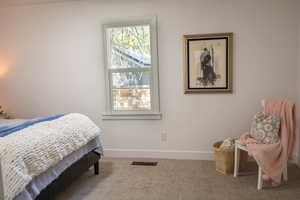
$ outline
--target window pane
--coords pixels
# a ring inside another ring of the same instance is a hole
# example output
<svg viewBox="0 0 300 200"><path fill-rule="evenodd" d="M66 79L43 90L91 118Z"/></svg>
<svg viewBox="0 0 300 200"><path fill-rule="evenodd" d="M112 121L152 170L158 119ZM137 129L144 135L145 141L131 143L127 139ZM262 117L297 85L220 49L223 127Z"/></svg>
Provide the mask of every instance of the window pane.
<svg viewBox="0 0 300 200"><path fill-rule="evenodd" d="M122 72L120 73L112 73L112 84L113 106L113 110L150 110L151 108L150 82L150 72Z"/></svg>
<svg viewBox="0 0 300 200"><path fill-rule="evenodd" d="M137 26L129 26L109 28L107 32L110 44L109 46L110 56L110 61L111 65L110 68L147 68L151 67L150 30L150 25L139 25Z"/></svg>

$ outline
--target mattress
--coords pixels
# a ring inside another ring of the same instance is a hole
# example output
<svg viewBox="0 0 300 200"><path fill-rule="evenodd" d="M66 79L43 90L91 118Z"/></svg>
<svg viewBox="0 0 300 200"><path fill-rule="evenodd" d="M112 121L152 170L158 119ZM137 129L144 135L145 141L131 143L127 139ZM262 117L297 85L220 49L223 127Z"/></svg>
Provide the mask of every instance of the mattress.
<svg viewBox="0 0 300 200"><path fill-rule="evenodd" d="M33 178L33 180L27 185L25 189L14 198L14 200L33 200L39 195L41 191L45 188L61 175L66 169L75 163L88 153L92 151L95 151L101 154L103 153L103 151L101 143L99 138L97 137L88 143L72 153L66 157L56 165L53 167L49 168L49 169L38 176ZM7 126L16 125L21 124L27 121L26 119L0 119L0 127Z"/></svg>
<svg viewBox="0 0 300 200"><path fill-rule="evenodd" d="M102 152L102 149L100 141L98 137L87 144L71 154L64 159L54 167L53 167L49 169L45 172L36 177L27 185L25 190L18 195L14 200L34 200L40 193L40 192L56 179L58 178L61 173L69 167L76 162L85 155L91 151L96 150L94 151Z"/></svg>

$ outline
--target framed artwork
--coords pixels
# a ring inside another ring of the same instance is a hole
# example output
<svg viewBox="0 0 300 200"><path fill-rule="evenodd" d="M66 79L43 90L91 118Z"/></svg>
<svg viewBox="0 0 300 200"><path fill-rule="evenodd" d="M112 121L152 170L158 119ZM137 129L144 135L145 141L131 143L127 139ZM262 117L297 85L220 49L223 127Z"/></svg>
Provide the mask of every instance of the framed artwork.
<svg viewBox="0 0 300 200"><path fill-rule="evenodd" d="M232 93L232 67L233 51L232 47L233 39L233 33L215 33L213 34L206 34L188 35L184 35L184 82L184 93L206 93L208 92L217 93L221 92L226 93Z"/></svg>

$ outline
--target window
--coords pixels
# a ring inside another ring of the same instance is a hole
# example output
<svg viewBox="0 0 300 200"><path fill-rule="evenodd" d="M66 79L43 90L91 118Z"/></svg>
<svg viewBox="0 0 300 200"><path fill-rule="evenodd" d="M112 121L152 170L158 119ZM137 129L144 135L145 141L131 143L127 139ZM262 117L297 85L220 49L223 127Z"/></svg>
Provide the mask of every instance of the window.
<svg viewBox="0 0 300 200"><path fill-rule="evenodd" d="M156 23L156 19L151 19L149 20L134 21L123 23L117 23L104 25L105 58L106 58L105 66L107 93L106 92L107 98L106 113L102 114L104 119L160 119L161 115L159 109L158 73L157 58Z"/></svg>

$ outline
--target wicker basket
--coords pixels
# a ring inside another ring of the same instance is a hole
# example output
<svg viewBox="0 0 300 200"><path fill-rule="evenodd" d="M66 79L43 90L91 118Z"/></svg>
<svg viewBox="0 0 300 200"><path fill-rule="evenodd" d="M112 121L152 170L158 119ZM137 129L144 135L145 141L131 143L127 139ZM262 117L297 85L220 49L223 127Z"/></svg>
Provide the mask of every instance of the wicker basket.
<svg viewBox="0 0 300 200"><path fill-rule="evenodd" d="M216 164L216 170L224 174L232 174L234 170L234 150L222 149L219 148L222 143L222 141L220 141L213 144L214 156ZM240 154L240 160L239 169L242 171L246 169L247 168L248 154L247 152L243 151L241 151Z"/></svg>

